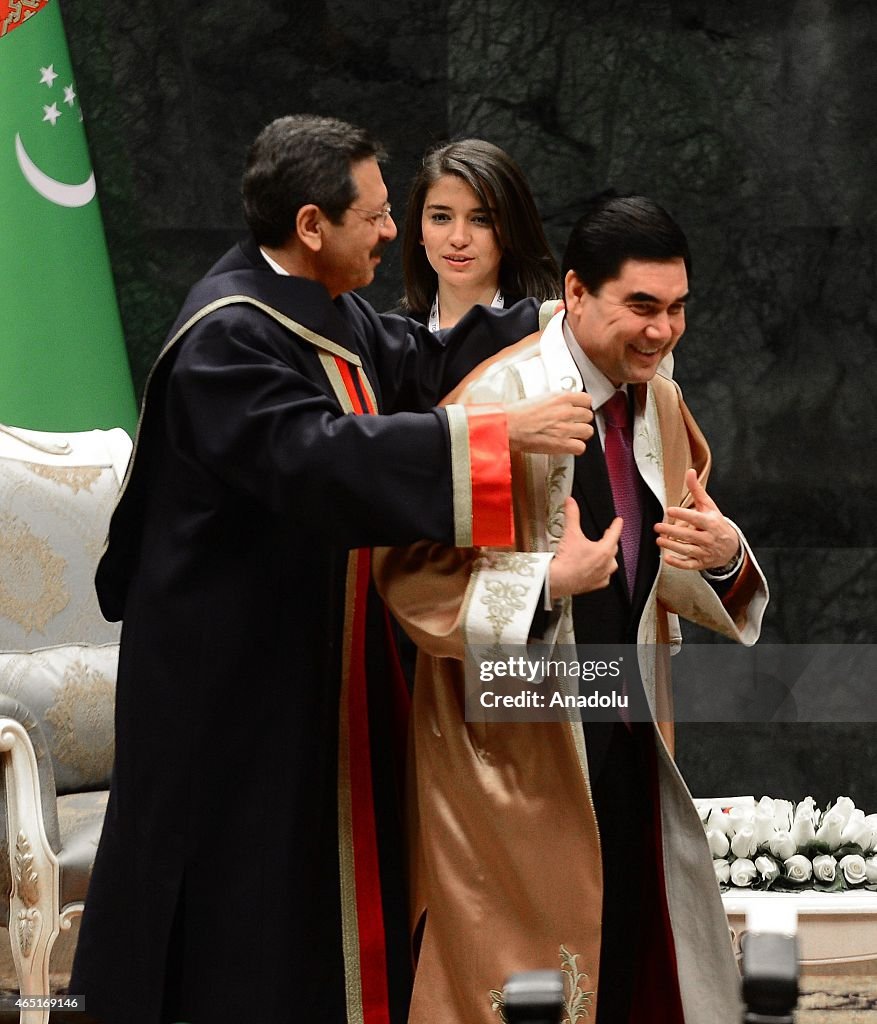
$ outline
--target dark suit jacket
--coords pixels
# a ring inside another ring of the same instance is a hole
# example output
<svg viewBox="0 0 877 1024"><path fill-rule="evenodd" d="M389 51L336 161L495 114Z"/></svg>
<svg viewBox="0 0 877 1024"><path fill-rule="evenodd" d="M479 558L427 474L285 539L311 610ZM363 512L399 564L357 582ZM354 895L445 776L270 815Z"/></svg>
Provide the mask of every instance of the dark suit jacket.
<svg viewBox="0 0 877 1024"><path fill-rule="evenodd" d="M573 617L576 640L579 644L598 643L623 644L636 642L638 623L657 571L659 551L653 527L663 516L660 502L640 478L641 506L643 510L642 529L634 594L629 593L621 550L618 554L619 569L613 575L607 588L575 596L573 600ZM599 540L616 515L603 448L599 443L589 443L584 454L576 458L572 494L579 506L582 530L590 540Z"/></svg>

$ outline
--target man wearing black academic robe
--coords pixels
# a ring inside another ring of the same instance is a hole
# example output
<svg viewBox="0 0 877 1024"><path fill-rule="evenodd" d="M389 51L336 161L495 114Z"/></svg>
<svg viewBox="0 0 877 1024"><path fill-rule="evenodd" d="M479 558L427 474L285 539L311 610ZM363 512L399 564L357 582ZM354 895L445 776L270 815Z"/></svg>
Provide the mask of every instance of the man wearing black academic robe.
<svg viewBox="0 0 877 1024"><path fill-rule="evenodd" d="M499 346L536 329L535 302L495 314L478 307L446 344L399 317L380 317L353 292L332 300L321 283L274 273L252 241L230 251L191 292L149 381L134 457L96 581L103 612L123 622L117 697L117 755L110 800L79 942L71 991L85 994L87 1014L107 1024L341 1022L360 1011L364 1020L404 1021L408 989L404 878L396 801L404 716L404 686L394 693L384 611L371 589L365 547L431 538L453 544L479 519L466 493L481 493L466 460L494 417L467 419L432 407L464 373Z"/></svg>

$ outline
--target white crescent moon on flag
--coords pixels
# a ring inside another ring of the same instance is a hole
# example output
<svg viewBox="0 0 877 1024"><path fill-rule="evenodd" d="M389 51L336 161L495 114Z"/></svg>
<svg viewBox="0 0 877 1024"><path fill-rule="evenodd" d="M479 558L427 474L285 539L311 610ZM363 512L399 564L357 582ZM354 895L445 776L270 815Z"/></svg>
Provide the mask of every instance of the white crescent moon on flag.
<svg viewBox="0 0 877 1024"><path fill-rule="evenodd" d="M70 208L84 207L94 198L96 190L93 171L85 181L79 184L69 184L58 181L43 172L30 158L18 133L16 133L15 145L18 162L24 177L35 191L55 204Z"/></svg>

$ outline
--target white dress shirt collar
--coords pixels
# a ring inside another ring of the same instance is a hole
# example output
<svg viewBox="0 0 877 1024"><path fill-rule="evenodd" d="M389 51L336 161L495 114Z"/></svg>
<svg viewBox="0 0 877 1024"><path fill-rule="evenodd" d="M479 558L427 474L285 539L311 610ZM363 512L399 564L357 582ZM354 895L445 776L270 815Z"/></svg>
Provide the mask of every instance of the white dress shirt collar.
<svg viewBox="0 0 877 1024"><path fill-rule="evenodd" d="M288 271L287 271L268 255L264 248L260 247L260 251L263 257L274 272L284 276L291 276Z"/></svg>

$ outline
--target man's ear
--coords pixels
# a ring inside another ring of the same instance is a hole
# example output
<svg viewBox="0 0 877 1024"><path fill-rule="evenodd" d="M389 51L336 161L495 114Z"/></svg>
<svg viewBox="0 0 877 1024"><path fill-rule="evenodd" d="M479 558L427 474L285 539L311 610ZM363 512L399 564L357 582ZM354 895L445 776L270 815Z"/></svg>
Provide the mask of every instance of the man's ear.
<svg viewBox="0 0 877 1024"><path fill-rule="evenodd" d="M569 270L565 276L564 281L564 296L567 311L574 314L578 312L585 296L589 292L574 270Z"/></svg>
<svg viewBox="0 0 877 1024"><path fill-rule="evenodd" d="M322 210L315 204L306 204L301 207L296 215L295 226L295 233L303 245L312 252L319 252L323 243L322 228L325 217Z"/></svg>

